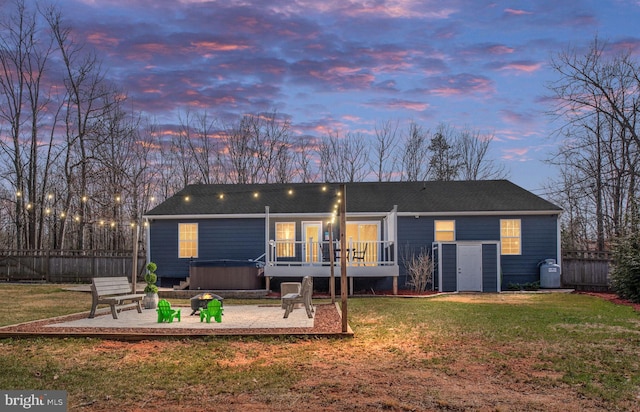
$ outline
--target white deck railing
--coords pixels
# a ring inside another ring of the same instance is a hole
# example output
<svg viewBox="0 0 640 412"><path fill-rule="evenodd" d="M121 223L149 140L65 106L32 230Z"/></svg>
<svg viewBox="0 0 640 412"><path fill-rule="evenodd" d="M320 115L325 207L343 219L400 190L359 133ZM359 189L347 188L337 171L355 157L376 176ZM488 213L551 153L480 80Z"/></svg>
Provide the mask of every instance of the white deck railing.
<svg viewBox="0 0 640 412"><path fill-rule="evenodd" d="M333 253L335 265L339 265L342 258L346 256L348 266L363 266L376 267L397 265L393 241L354 241L350 239L347 243L346 255L340 248L339 241L334 241L332 246L329 241L282 241L270 240L266 265L271 266L330 266L331 258L331 253Z"/></svg>

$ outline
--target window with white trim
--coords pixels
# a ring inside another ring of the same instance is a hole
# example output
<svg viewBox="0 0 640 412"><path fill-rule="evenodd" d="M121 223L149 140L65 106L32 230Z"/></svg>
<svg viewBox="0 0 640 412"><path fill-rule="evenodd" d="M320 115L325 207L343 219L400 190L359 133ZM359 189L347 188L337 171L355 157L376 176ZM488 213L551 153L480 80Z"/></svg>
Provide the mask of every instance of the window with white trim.
<svg viewBox="0 0 640 412"><path fill-rule="evenodd" d="M434 223L434 238L436 242L451 241L455 241L455 220L436 220Z"/></svg>
<svg viewBox="0 0 640 412"><path fill-rule="evenodd" d="M295 257L295 232L296 234L295 222L276 222L275 228L276 252L276 257Z"/></svg>
<svg viewBox="0 0 640 412"><path fill-rule="evenodd" d="M181 223L178 227L179 258L198 258L198 223Z"/></svg>
<svg viewBox="0 0 640 412"><path fill-rule="evenodd" d="M521 219L500 219L501 247L501 255L521 255Z"/></svg>

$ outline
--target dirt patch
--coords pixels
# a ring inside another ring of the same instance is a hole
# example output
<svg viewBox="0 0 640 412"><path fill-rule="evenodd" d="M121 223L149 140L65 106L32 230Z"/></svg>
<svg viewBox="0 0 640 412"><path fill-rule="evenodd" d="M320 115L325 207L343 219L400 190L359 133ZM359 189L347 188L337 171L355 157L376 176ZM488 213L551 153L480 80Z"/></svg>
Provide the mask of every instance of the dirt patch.
<svg viewBox="0 0 640 412"><path fill-rule="evenodd" d="M515 294L498 294L476 293L461 293L459 294L448 294L438 298L439 301L443 301L478 304L482 303L499 304L508 304L513 305L522 304L526 304L533 300L533 294L523 294L519 293Z"/></svg>

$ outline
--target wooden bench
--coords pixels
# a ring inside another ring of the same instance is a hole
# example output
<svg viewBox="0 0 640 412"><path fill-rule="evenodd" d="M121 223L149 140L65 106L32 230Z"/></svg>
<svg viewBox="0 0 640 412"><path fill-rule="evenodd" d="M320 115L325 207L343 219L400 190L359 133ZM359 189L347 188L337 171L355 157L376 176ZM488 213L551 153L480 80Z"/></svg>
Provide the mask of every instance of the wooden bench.
<svg viewBox="0 0 640 412"><path fill-rule="evenodd" d="M92 293L92 307L88 318L94 318L97 306L101 304L106 304L110 305L112 315L114 319L118 319L118 313L123 309L133 307L137 308L138 313L142 313L141 301L145 294L133 294L132 289L127 277L97 277L92 279L91 289Z"/></svg>

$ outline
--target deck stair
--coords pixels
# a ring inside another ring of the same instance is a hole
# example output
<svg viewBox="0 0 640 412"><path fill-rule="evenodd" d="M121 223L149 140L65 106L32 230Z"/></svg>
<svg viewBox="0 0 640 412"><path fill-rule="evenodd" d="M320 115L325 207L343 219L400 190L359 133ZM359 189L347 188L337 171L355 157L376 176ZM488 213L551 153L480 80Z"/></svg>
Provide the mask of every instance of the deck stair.
<svg viewBox="0 0 640 412"><path fill-rule="evenodd" d="M177 285L174 285L173 288L175 290L184 290L189 289L190 283L190 278L188 277L183 281L179 281L181 282Z"/></svg>

